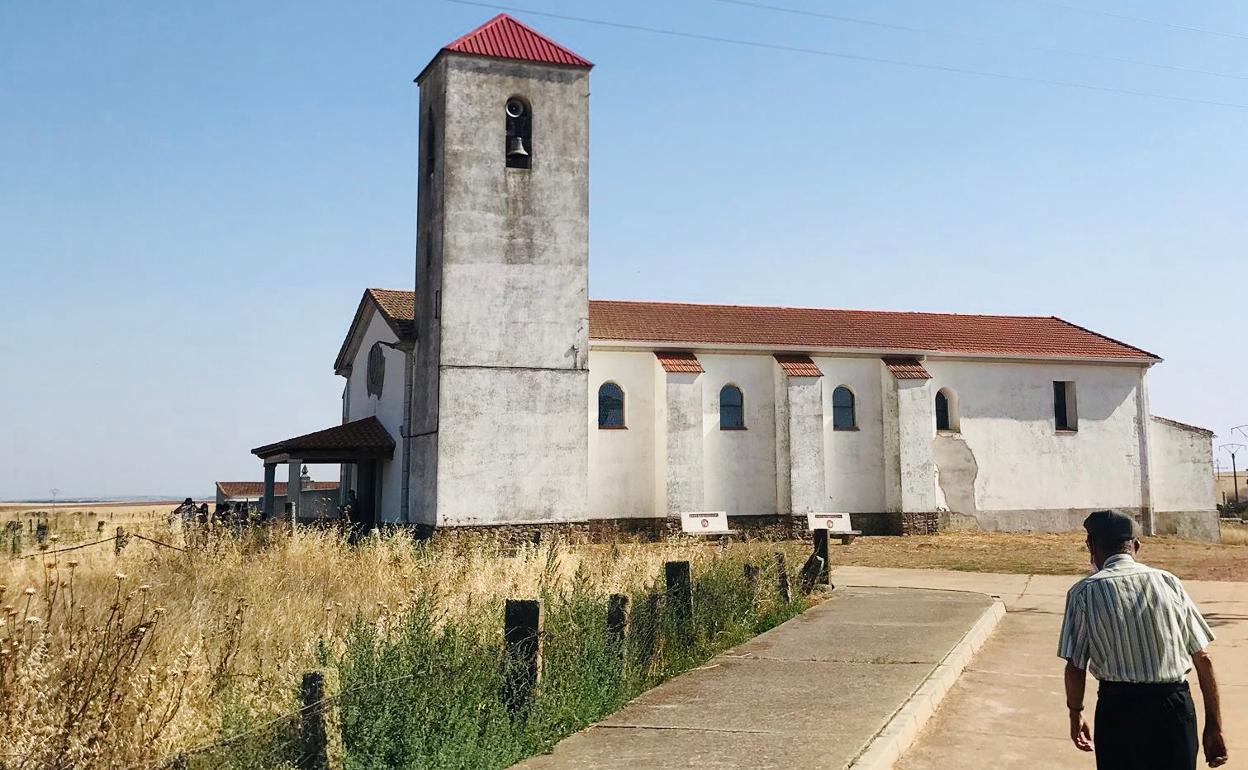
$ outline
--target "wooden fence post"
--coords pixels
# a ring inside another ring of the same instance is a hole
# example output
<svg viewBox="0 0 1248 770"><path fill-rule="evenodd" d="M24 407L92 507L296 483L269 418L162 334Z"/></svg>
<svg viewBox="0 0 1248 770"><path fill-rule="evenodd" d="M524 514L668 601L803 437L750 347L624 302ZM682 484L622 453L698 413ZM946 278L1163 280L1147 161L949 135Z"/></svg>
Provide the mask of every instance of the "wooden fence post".
<svg viewBox="0 0 1248 770"><path fill-rule="evenodd" d="M509 710L514 714L527 706L533 692L540 680L543 621L540 601L535 600L507 599L505 603L504 632L505 669L504 674L504 700Z"/></svg>
<svg viewBox="0 0 1248 770"><path fill-rule="evenodd" d="M818 555L812 554L803 565L799 573L800 585L803 595L808 595L813 591L815 586L819 581L820 576L824 569L825 565L824 559Z"/></svg>
<svg viewBox="0 0 1248 770"><path fill-rule="evenodd" d="M817 582L825 585L830 582L829 555L829 531L825 528L822 528L813 530L813 536L814 552L822 561L822 566L817 576Z"/></svg>
<svg viewBox="0 0 1248 770"><path fill-rule="evenodd" d="M127 540L125 532L123 527L117 527L115 534L115 554L119 556L126 546Z"/></svg>
<svg viewBox="0 0 1248 770"><path fill-rule="evenodd" d="M777 583L778 591L781 601L785 603L789 603L791 599L790 590L790 582L786 562L785 553L776 551L774 555L777 574Z"/></svg>
<svg viewBox="0 0 1248 770"><path fill-rule="evenodd" d="M743 576L751 588L756 588L759 574L759 568L749 563L743 564Z"/></svg>
<svg viewBox="0 0 1248 770"><path fill-rule="evenodd" d="M692 635L693 601L689 561L667 561L664 568L668 610L679 632L687 636Z"/></svg>
<svg viewBox="0 0 1248 770"><path fill-rule="evenodd" d="M343 770L345 763L345 754L342 741L341 726L337 703L335 699L339 692L339 683L337 671L332 669L322 669L304 672L300 689L299 755L296 760L298 770Z"/></svg>
<svg viewBox="0 0 1248 770"><path fill-rule="evenodd" d="M628 611L629 605L629 599L626 594L610 594L606 619L606 638L608 649L612 654L618 656L622 655L625 649L624 643L629 623Z"/></svg>

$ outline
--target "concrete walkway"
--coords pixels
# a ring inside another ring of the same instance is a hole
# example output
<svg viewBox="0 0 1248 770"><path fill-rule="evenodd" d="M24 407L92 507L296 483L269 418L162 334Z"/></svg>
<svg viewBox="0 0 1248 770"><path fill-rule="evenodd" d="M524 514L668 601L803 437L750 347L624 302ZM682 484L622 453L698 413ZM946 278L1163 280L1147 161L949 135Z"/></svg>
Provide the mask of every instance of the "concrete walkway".
<svg viewBox="0 0 1248 770"><path fill-rule="evenodd" d="M995 619L991 600L983 594L887 588L841 588L819 606L692 671L646 693L614 715L558 744L552 754L531 759L516 767L534 770L637 768L770 769L807 767L848 768L977 623ZM970 656L961 651L961 664Z"/></svg>
<svg viewBox="0 0 1248 770"><path fill-rule="evenodd" d="M1001 596L1008 612L986 645L981 649L915 743L897 764L897 770L965 770L983 767L1006 767L1019 770L1089 770L1096 765L1091 755L1077 751L1069 741L1062 678L1062 664L1055 654L1066 590L1079 578L1072 576L1034 576L843 567L832 573L837 585L912 587L973 591ZM1218 636L1211 648L1222 691L1223 719L1232 760L1223 767L1248 769L1248 583L1205 582L1193 581L1184 583ZM1095 705L1095 682L1090 680L1086 705L1090 716ZM1193 692L1203 727L1203 710L1193 676Z"/></svg>

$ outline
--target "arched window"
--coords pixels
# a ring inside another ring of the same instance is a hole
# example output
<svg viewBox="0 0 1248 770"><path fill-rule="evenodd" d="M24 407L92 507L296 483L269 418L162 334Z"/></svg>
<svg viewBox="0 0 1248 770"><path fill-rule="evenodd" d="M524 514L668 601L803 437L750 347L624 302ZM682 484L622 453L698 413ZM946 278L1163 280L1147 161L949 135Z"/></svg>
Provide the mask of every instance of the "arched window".
<svg viewBox="0 0 1248 770"><path fill-rule="evenodd" d="M935 405L936 427L937 431L954 432L959 431L959 422L956 397L949 391L942 389L935 395Z"/></svg>
<svg viewBox="0 0 1248 770"><path fill-rule="evenodd" d="M743 396L742 391L735 385L727 384L720 390L720 430L745 430Z"/></svg>
<svg viewBox="0 0 1248 770"><path fill-rule="evenodd" d="M380 398L383 392L385 368L384 350L381 342L376 342L370 349L367 361L366 380L366 390L368 395Z"/></svg>
<svg viewBox="0 0 1248 770"><path fill-rule="evenodd" d="M844 386L839 386L832 393L833 419L833 430L851 430L856 428L855 396L851 390Z"/></svg>
<svg viewBox="0 0 1248 770"><path fill-rule="evenodd" d="M600 429L621 429L625 427L624 392L620 386L611 382L607 382L600 387L598 397L598 425Z"/></svg>
<svg viewBox="0 0 1248 770"><path fill-rule="evenodd" d="M531 108L527 101L519 97L513 97L507 100L505 107L506 124L505 143L505 160L507 168L530 169L533 150Z"/></svg>

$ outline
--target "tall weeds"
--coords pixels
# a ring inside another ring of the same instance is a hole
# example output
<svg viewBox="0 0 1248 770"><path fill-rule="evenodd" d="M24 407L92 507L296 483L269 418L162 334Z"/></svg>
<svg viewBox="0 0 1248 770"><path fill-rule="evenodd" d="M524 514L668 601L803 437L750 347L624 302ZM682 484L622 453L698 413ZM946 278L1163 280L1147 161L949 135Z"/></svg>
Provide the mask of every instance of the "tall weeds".
<svg viewBox="0 0 1248 770"><path fill-rule="evenodd" d="M740 576L743 562L770 563L770 548L736 545L723 552L689 543L530 546L515 550L481 540L417 546L405 535L378 537L352 548L333 532L301 531L293 536L258 530L237 538L220 534L189 554L135 542L117 557L106 546L58 556L6 562L0 647L0 768L69 767L95 768L152 767L184 750L241 735L211 751L189 754L193 767L281 767L291 755L290 721L275 718L294 710L301 671L326 665L341 672L343 733L352 767L501 767L610 712L641 691L801 609L777 604L766 572L755 590ZM545 673L531 706L521 719L509 713L501 697L501 607L507 597L542 598L546 618ZM689 638L674 633L656 579L665 560L693 560L696 630ZM626 650L609 649L605 631L606 597L613 592L627 593L634 611Z"/></svg>

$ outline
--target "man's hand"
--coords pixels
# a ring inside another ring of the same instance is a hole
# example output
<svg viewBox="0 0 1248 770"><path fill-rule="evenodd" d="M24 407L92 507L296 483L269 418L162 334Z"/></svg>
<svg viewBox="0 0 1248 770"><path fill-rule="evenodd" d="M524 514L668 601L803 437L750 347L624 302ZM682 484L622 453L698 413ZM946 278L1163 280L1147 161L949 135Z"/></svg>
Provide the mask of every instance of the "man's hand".
<svg viewBox="0 0 1248 770"><path fill-rule="evenodd" d="M1220 767L1228 761L1228 753L1224 737L1220 728L1207 724L1203 731L1203 745L1206 761L1210 767Z"/></svg>
<svg viewBox="0 0 1248 770"><path fill-rule="evenodd" d="M1082 711L1070 711L1070 737L1075 746L1082 751L1088 752L1092 752L1094 748L1091 731L1088 723L1084 720Z"/></svg>

